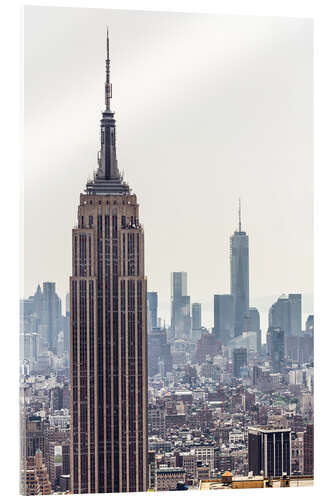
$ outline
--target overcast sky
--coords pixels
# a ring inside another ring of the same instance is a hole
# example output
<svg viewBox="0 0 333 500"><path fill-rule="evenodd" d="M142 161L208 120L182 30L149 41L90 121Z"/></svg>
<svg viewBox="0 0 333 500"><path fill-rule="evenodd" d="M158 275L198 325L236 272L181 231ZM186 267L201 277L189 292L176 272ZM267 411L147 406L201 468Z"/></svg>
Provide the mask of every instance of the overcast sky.
<svg viewBox="0 0 333 500"><path fill-rule="evenodd" d="M160 314L169 322L170 271L188 271L191 302L202 302L204 325L213 326L213 293L229 293L229 239L237 224L238 197L242 199L243 227L249 235L250 257L250 305L260 308L262 325L267 328L267 308L282 293L304 293L303 316L312 313L313 269L313 227L312 20L304 19L156 13L72 8L26 7L24 33L25 105L24 228L24 297L32 294L39 282L56 281L58 294L64 299L71 270L71 229L75 223L80 193L97 165L96 160L99 143L99 122L104 105L105 31L109 25L111 53L112 107L116 112L118 165L138 198L145 235L145 256L149 290L159 291Z"/></svg>

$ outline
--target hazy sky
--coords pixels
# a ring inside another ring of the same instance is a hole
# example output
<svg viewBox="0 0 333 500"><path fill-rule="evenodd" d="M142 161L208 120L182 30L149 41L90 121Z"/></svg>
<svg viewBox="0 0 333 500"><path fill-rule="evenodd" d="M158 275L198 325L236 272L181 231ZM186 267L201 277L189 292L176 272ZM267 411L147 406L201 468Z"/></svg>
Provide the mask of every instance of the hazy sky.
<svg viewBox="0 0 333 500"><path fill-rule="evenodd" d="M24 242L24 296L32 295L38 282L55 281L61 298L65 296L71 271L71 228L75 224L79 195L97 165L96 160L99 144L99 122L104 104L105 30L109 24L111 50L112 108L116 111L118 164L140 202L140 218L144 225L146 270L149 290L158 290L161 314L169 322L170 271L188 271L191 301L202 302L204 325L213 325L213 293L229 293L229 239L237 224L238 197L242 199L243 226L249 235L250 255L250 305L259 308L264 329L267 324L267 308L282 293L304 293L303 315L312 313L313 269L313 227L312 20L304 19L136 12L94 9L27 7L25 11L24 44L25 98Z"/></svg>

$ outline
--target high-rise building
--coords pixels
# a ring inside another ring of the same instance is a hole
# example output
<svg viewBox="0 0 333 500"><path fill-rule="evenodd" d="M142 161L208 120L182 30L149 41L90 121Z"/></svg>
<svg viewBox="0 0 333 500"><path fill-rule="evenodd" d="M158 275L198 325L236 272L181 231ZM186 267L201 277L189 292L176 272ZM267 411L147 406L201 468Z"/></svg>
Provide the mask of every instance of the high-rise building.
<svg viewBox="0 0 333 500"><path fill-rule="evenodd" d="M150 331L154 328L157 328L158 324L157 316L158 304L158 296L157 292L148 292L147 295L148 317L148 331Z"/></svg>
<svg viewBox="0 0 333 500"><path fill-rule="evenodd" d="M309 315L306 321L306 326L305 324L306 329L306 333L311 334L313 335L314 331L314 315Z"/></svg>
<svg viewBox="0 0 333 500"><path fill-rule="evenodd" d="M289 331L290 335L295 336L300 336L302 329L302 294L288 294L289 308Z"/></svg>
<svg viewBox="0 0 333 500"><path fill-rule="evenodd" d="M56 354L57 350L57 344L59 329L59 324L61 316L61 301L56 293L55 286L56 284L52 282L44 282L43 287L42 318L41 318L44 328L43 332L48 343L48 350Z"/></svg>
<svg viewBox="0 0 333 500"><path fill-rule="evenodd" d="M291 472L291 428L281 429L272 429L257 427L248 427L248 470L255 475L263 474L267 477L280 477L286 474L289 476Z"/></svg>
<svg viewBox="0 0 333 500"><path fill-rule="evenodd" d="M234 335L237 336L241 335L243 331L243 321L248 312L249 306L249 246L248 235L241 229L241 215L240 204L239 206L239 226L230 239L230 274L231 294L234 299Z"/></svg>
<svg viewBox="0 0 333 500"><path fill-rule="evenodd" d="M275 328L271 327L268 329L267 340L267 345L269 354L271 358L272 369L273 373L281 373L282 369L284 365L285 353L285 337L284 333L282 329L277 327Z"/></svg>
<svg viewBox="0 0 333 500"><path fill-rule="evenodd" d="M248 322L247 327L243 330L254 331L257 333L257 352L260 352L261 348L261 338L260 319L260 315L258 310L254 307L250 307L248 311L248 316L245 320L245 322Z"/></svg>
<svg viewBox="0 0 333 500"><path fill-rule="evenodd" d="M102 114L101 125L101 148L98 158L98 168L92 180L87 182L85 193L80 195L80 203L78 209L78 225L72 231L72 275L70 279L71 321L71 360L70 364L71 392L71 492L75 493L147 491L147 328L146 279L144 273L144 232L139 220L139 207L136 196L124 181L117 164L114 112L110 109L111 95L109 45L109 38L107 34L107 49L105 95L105 109Z"/></svg>
<svg viewBox="0 0 333 500"><path fill-rule="evenodd" d="M154 376L158 371L158 363L163 361L164 367L166 372L172 372L172 357L171 352L170 345L167 341L167 334L165 328L154 328L148 335L148 372L149 376Z"/></svg>
<svg viewBox="0 0 333 500"><path fill-rule="evenodd" d="M269 311L269 327L280 327L285 333L285 337L293 336L297 337L301 334L302 328L302 295L300 294L282 294L278 299L271 307Z"/></svg>
<svg viewBox="0 0 333 500"><path fill-rule="evenodd" d="M214 295L214 333L215 337L221 341L223 346L227 346L234 336L234 296L225 294L223 295Z"/></svg>
<svg viewBox="0 0 333 500"><path fill-rule="evenodd" d="M241 370L242 367L247 366L247 349L245 348L239 347L241 348L234 348L232 351L232 364L233 376L236 378L240 378L240 374Z"/></svg>
<svg viewBox="0 0 333 500"><path fill-rule="evenodd" d="M196 330L200 330L202 326L202 322L201 305L200 303L193 303L192 306L192 329Z"/></svg>
<svg viewBox="0 0 333 500"><path fill-rule="evenodd" d="M191 330L190 301L190 296L187 295L187 272L172 272L171 275L171 337L173 341L179 339L189 339Z"/></svg>
<svg viewBox="0 0 333 500"><path fill-rule="evenodd" d="M269 317L268 319L269 327L278 328L282 329L286 336L290 335L289 334L289 302L287 294L282 294L278 299L271 307L269 310Z"/></svg>

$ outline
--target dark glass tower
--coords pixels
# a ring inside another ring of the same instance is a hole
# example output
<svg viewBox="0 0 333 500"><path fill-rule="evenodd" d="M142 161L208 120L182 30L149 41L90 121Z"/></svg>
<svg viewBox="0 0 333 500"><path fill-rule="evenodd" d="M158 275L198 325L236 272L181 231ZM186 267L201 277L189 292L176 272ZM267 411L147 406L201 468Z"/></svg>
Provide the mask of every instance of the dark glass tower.
<svg viewBox="0 0 333 500"><path fill-rule="evenodd" d="M234 300L232 295L225 295L214 295L214 334L216 338L222 342L222 345L227 346L234 336Z"/></svg>
<svg viewBox="0 0 333 500"><path fill-rule="evenodd" d="M252 471L254 475L262 474L266 477L280 477L286 474L289 476L291 472L291 428L281 429L269 429L261 427L248 427L248 464L249 472Z"/></svg>
<svg viewBox="0 0 333 500"><path fill-rule="evenodd" d="M242 335L244 317L248 316L249 302L249 250L248 235L241 228L241 215L240 204L239 207L239 224L238 231L234 232L230 239L230 274L231 294L234 299L234 329L235 336Z"/></svg>
<svg viewBox="0 0 333 500"><path fill-rule="evenodd" d="M72 275L70 279L71 394L71 485L72 493L147 491L147 334L146 279L144 275L144 238L143 229L139 221L139 208L136 197L122 178L117 167L114 112L110 109L111 93L109 47L109 38L107 34L107 49L105 95L105 107L101 122L101 148L98 160L98 169L93 179L87 183L85 194L81 194L78 210L78 225L72 231Z"/></svg>
<svg viewBox="0 0 333 500"><path fill-rule="evenodd" d="M157 292L148 292L147 294L148 316L148 322L149 330L150 332L153 328L157 328L158 324L157 320L158 302L158 296Z"/></svg>
<svg viewBox="0 0 333 500"><path fill-rule="evenodd" d="M191 330L190 301L190 296L187 295L187 272L173 272L171 275L171 332L172 340L183 339L189 339Z"/></svg>

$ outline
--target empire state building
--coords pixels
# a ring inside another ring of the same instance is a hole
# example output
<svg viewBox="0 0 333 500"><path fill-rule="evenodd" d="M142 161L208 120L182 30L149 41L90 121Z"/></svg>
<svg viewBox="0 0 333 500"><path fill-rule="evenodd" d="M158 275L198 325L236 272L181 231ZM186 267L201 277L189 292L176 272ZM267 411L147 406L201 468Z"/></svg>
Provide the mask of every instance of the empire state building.
<svg viewBox="0 0 333 500"><path fill-rule="evenodd" d="M105 97L105 109L102 114L101 125L101 145L98 157L98 168L92 180L87 183L85 193L80 195L77 226L72 230L72 275L70 279L71 377L71 493L124 492L147 491L147 370L146 279L144 275L144 232L139 220L139 207L137 199L119 173L116 152L116 131L114 113L111 109L112 87L110 80L109 37L107 33L107 47Z"/></svg>

